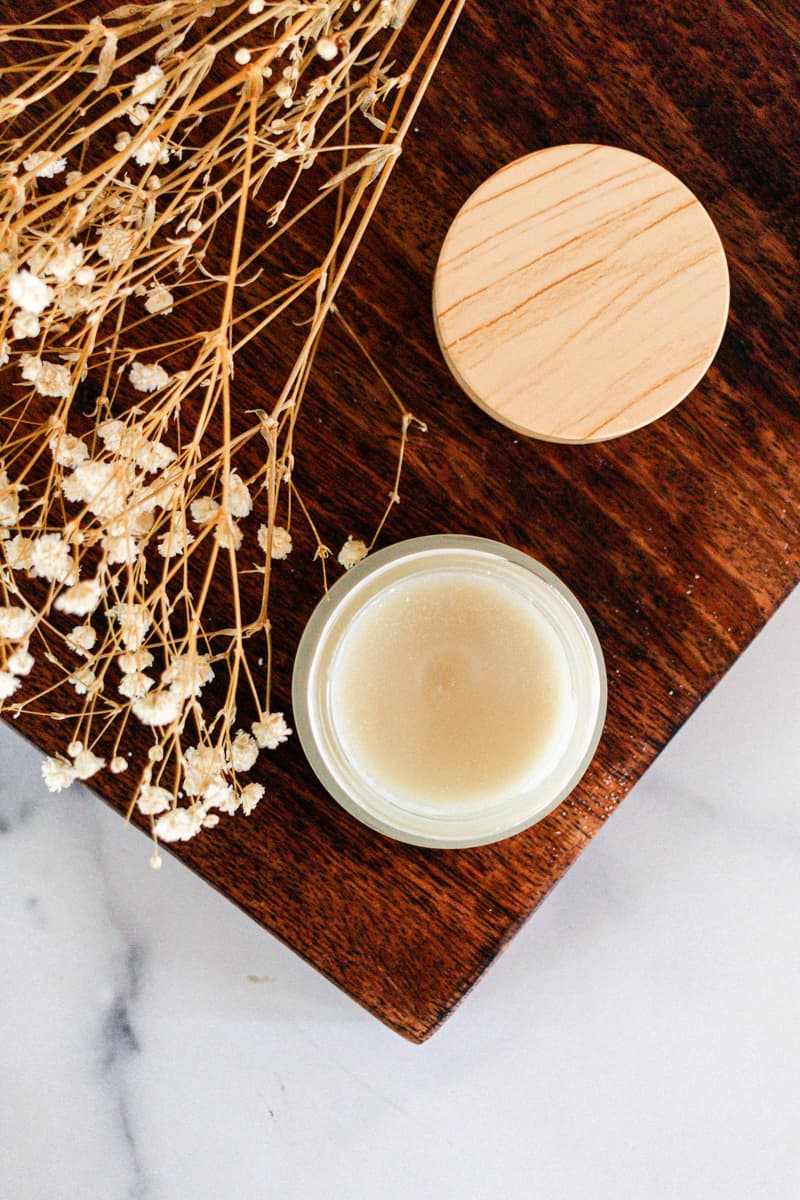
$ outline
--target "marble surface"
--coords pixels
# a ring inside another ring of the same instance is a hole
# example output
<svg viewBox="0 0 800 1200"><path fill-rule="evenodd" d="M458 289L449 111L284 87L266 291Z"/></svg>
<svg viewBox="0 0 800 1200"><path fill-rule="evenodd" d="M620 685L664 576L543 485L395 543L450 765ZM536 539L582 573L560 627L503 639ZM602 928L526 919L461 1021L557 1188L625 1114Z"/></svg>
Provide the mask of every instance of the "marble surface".
<svg viewBox="0 0 800 1200"><path fill-rule="evenodd" d="M173 860L151 872L146 841L86 792L50 797L39 783L39 754L6 728L0 729L0 1191L1 1200L345 1200L515 1200L519 1198L677 1200L792 1200L800 1194L800 810L797 785L800 733L800 591L792 597L673 742L465 1004L428 1044L414 1048L386 1030Z"/></svg>

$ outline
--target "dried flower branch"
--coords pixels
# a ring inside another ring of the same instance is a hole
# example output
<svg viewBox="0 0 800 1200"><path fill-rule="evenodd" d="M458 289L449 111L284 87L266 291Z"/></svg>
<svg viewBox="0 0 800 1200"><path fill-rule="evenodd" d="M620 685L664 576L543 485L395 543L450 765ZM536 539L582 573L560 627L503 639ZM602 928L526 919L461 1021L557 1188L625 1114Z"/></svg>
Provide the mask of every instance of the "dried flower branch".
<svg viewBox="0 0 800 1200"><path fill-rule="evenodd" d="M183 841L218 823L220 813L251 812L264 793L264 784L247 778L262 754L276 749L292 734L282 713L271 711L272 628L270 590L273 569L292 552L292 499L308 518L323 569L328 552L294 480L296 423L324 324L464 0L444 0L403 70L401 32L414 0L249 0L166 0L125 6L81 24L67 6L18 27L0 27L4 53L0 171L0 708L43 712L65 724L65 753L46 760L43 778L54 792L107 768L118 774L130 768L125 736L132 722L150 732L150 751L138 770L132 805L149 818L156 840ZM253 411L236 391L236 356L253 341L291 344L292 368L270 384L270 405ZM303 224L330 220L330 245L315 262L298 253ZM411 415L399 401L401 437L396 473L382 525L396 500ZM247 612L239 575L255 568L263 577L258 609ZM208 599L222 579L231 603L223 628ZM215 317L190 334L170 317L196 310ZM40 655L56 668L58 683L36 688L34 665ZM367 544L349 538L337 560L348 568L367 553ZM262 448L257 470L243 468L243 449ZM267 656L266 680L254 667L254 645ZM214 682L215 704L204 705L203 694ZM236 722L239 710L254 714L245 727Z"/></svg>

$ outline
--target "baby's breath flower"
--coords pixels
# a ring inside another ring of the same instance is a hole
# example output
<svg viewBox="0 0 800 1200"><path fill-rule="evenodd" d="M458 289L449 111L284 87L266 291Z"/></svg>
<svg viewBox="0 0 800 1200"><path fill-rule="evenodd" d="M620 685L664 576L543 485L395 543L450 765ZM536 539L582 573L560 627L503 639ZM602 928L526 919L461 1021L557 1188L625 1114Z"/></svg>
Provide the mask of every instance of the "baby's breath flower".
<svg viewBox="0 0 800 1200"><path fill-rule="evenodd" d="M65 641L69 648L82 655L88 655L94 647L97 635L95 630L91 625L85 624L74 627L66 637Z"/></svg>
<svg viewBox="0 0 800 1200"><path fill-rule="evenodd" d="M137 799L137 808L145 815L155 815L168 810L173 802L173 794L163 787L145 784L140 789Z"/></svg>
<svg viewBox="0 0 800 1200"><path fill-rule="evenodd" d="M252 512L252 501L249 490L243 480L235 471L231 471L229 476L228 495L229 509L232 516L236 518L246 518Z"/></svg>
<svg viewBox="0 0 800 1200"><path fill-rule="evenodd" d="M265 789L263 785L254 781L243 788L240 796L242 811L248 817L265 794Z"/></svg>
<svg viewBox="0 0 800 1200"><path fill-rule="evenodd" d="M142 672L137 671L124 674L118 687L119 693L129 700L138 700L145 696L154 686L154 679Z"/></svg>
<svg viewBox="0 0 800 1200"><path fill-rule="evenodd" d="M172 448L163 443L156 441L145 441L138 449L134 457L134 461L139 468L147 473L160 473L178 457Z"/></svg>
<svg viewBox="0 0 800 1200"><path fill-rule="evenodd" d="M118 266L127 261L133 252L137 238L136 232L117 225L111 225L104 228L96 247L98 255L112 266Z"/></svg>
<svg viewBox="0 0 800 1200"><path fill-rule="evenodd" d="M31 573L36 577L55 582L66 583L74 573L74 566L69 546L60 533L47 533L33 539L31 549Z"/></svg>
<svg viewBox="0 0 800 1200"><path fill-rule="evenodd" d="M189 808L175 808L159 817L154 826L155 835L161 840L165 842L186 841L196 835L202 827L203 819L202 811L200 805L193 805Z"/></svg>
<svg viewBox="0 0 800 1200"><path fill-rule="evenodd" d="M151 165L155 163L166 163L169 159L169 149L163 145L159 138L148 139L138 146L134 152L133 157L137 164L141 166Z"/></svg>
<svg viewBox="0 0 800 1200"><path fill-rule="evenodd" d="M24 535L17 535L0 543L3 549L8 566L13 570L22 570L30 567L32 560L32 540ZM0 527L3 523L0 514ZM0 499L0 510L3 504Z"/></svg>
<svg viewBox="0 0 800 1200"><path fill-rule="evenodd" d="M330 61L334 59L338 52L338 48L336 42L332 39L328 37L321 37L316 44L316 53L325 61Z"/></svg>
<svg viewBox="0 0 800 1200"><path fill-rule="evenodd" d="M355 539L351 536L348 536L347 540L342 547L337 557L339 564L347 570L351 569L359 563L367 555L368 549L366 545L363 541Z"/></svg>
<svg viewBox="0 0 800 1200"><path fill-rule="evenodd" d="M138 127L146 123L150 117L149 111L143 102L134 105L128 114L128 118L134 127Z"/></svg>
<svg viewBox="0 0 800 1200"><path fill-rule="evenodd" d="M56 463L68 469L74 469L89 457L89 452L85 443L79 438L62 431L56 431L51 437L48 444Z"/></svg>
<svg viewBox="0 0 800 1200"><path fill-rule="evenodd" d="M259 748L254 738L244 730L238 730L231 744L231 765L235 771L247 772L253 767L258 758Z"/></svg>
<svg viewBox="0 0 800 1200"><path fill-rule="evenodd" d="M101 596L101 586L98 579L75 583L56 598L54 606L58 611L77 616L85 616L93 612L98 606Z"/></svg>
<svg viewBox="0 0 800 1200"><path fill-rule="evenodd" d="M169 725L176 721L180 713L181 705L179 698L171 689L159 689L133 701L132 710L135 716L144 724L150 726L160 726Z"/></svg>
<svg viewBox="0 0 800 1200"><path fill-rule="evenodd" d="M165 558L175 557L181 554L194 539L192 534L188 531L184 514L178 510L173 513L169 530L158 540L158 553Z"/></svg>
<svg viewBox="0 0 800 1200"><path fill-rule="evenodd" d="M140 552L139 543L132 537L124 535L106 536L102 539L102 547L108 565L128 564L136 562Z"/></svg>
<svg viewBox="0 0 800 1200"><path fill-rule="evenodd" d="M251 60L251 53L246 47L240 47L236 52L234 56L235 62L239 65L247 65Z"/></svg>
<svg viewBox="0 0 800 1200"><path fill-rule="evenodd" d="M273 526L271 556L275 560L285 560L291 552L293 547L291 536L283 526ZM262 524L258 531L258 544L266 554L269 542L269 534L268 527Z"/></svg>
<svg viewBox="0 0 800 1200"><path fill-rule="evenodd" d="M76 779L75 767L62 756L47 757L41 767L42 775L49 792L59 792L69 787Z"/></svg>
<svg viewBox="0 0 800 1200"><path fill-rule="evenodd" d="M127 771L129 765L127 759L121 756L114 756L109 765L110 771L114 774L121 774Z"/></svg>
<svg viewBox="0 0 800 1200"><path fill-rule="evenodd" d="M62 490L67 500L85 504L98 517L106 518L117 516L125 510L131 490L135 481L135 474L131 464L118 462L103 462L90 459L78 465L74 472L63 481Z"/></svg>
<svg viewBox="0 0 800 1200"><path fill-rule="evenodd" d="M205 806L217 808L221 811L231 815L239 808L239 800L230 784L218 776L204 791L202 797Z"/></svg>
<svg viewBox="0 0 800 1200"><path fill-rule="evenodd" d="M59 252L48 261L43 269L43 274L54 277L60 282L66 282L72 277L81 265L83 257L83 246L70 241L64 246L60 248Z"/></svg>
<svg viewBox="0 0 800 1200"><path fill-rule="evenodd" d="M146 648L142 647L134 651L128 651L118 656L117 661L121 671L124 673L130 673L138 671L143 671L152 665L154 659L153 654Z"/></svg>
<svg viewBox="0 0 800 1200"><path fill-rule="evenodd" d="M144 305L147 312L153 314L161 312L167 315L172 312L173 302L173 295L165 286L155 285L148 293Z"/></svg>
<svg viewBox="0 0 800 1200"><path fill-rule="evenodd" d="M10 698L18 688L20 682L18 678L9 671L4 670L0 670L0 701Z"/></svg>
<svg viewBox="0 0 800 1200"><path fill-rule="evenodd" d="M87 663L71 675L69 680L78 696L83 696L96 691L96 687L97 681L95 673Z"/></svg>
<svg viewBox="0 0 800 1200"><path fill-rule="evenodd" d="M228 520L220 523L217 528L216 534L217 540L221 548L237 550L240 548L243 538L242 531L235 521Z"/></svg>
<svg viewBox="0 0 800 1200"><path fill-rule="evenodd" d="M6 663L6 670L19 677L23 677L29 674L35 663L35 659L30 653L28 649L27 642L24 645L19 647L8 659Z"/></svg>
<svg viewBox="0 0 800 1200"><path fill-rule="evenodd" d="M0 468L0 527L9 527L17 524L19 516L18 490L16 485L10 482L6 471Z"/></svg>
<svg viewBox="0 0 800 1200"><path fill-rule="evenodd" d="M65 170L67 160L63 157L54 157L50 151L42 150L30 154L22 163L26 171L31 172L38 178L51 178Z"/></svg>
<svg viewBox="0 0 800 1200"><path fill-rule="evenodd" d="M134 603L115 605L108 614L115 619L119 627L123 644L128 651L137 651L141 645L152 624L152 614L146 605Z"/></svg>
<svg viewBox="0 0 800 1200"><path fill-rule="evenodd" d="M261 749L273 750L286 741L293 731L288 726L282 713L265 714L260 720L252 724L251 729L254 738Z"/></svg>
<svg viewBox="0 0 800 1200"><path fill-rule="evenodd" d="M43 396L57 398L66 398L70 396L72 389L72 380L68 368L62 365L47 361L43 361L35 382L36 391Z"/></svg>
<svg viewBox="0 0 800 1200"><path fill-rule="evenodd" d="M185 752L183 758L183 785L187 795L194 796L202 794L221 774L224 768L224 756L219 748L207 746L189 747Z"/></svg>
<svg viewBox="0 0 800 1200"><path fill-rule="evenodd" d="M197 524L201 525L206 524L215 519L219 512L220 506L218 502L210 497L199 497L192 502L190 509L192 520Z"/></svg>
<svg viewBox="0 0 800 1200"><path fill-rule="evenodd" d="M186 654L175 658L162 673L161 682L172 690L182 700L191 696L195 697L199 695L203 687L215 677L206 655Z"/></svg>
<svg viewBox="0 0 800 1200"><path fill-rule="evenodd" d="M12 322L12 334L15 339L23 339L35 337L38 335L40 327L38 316L33 313L24 310L20 310L14 318Z"/></svg>
<svg viewBox="0 0 800 1200"><path fill-rule="evenodd" d="M136 360L131 365L129 375L130 381L136 390L144 392L151 392L165 387L170 382L170 375L158 364L146 364Z"/></svg>
<svg viewBox="0 0 800 1200"><path fill-rule="evenodd" d="M83 749L76 757L73 762L76 777L81 780L88 780L106 765L106 760L96 755L89 749Z"/></svg>
<svg viewBox="0 0 800 1200"><path fill-rule="evenodd" d="M163 95L166 88L166 82L162 68L155 64L145 71L136 75L134 82L132 94L138 103L145 105L154 105Z"/></svg>
<svg viewBox="0 0 800 1200"><path fill-rule="evenodd" d="M12 641L21 640L29 636L36 623L36 615L17 605L0 607L0 636Z"/></svg>
<svg viewBox="0 0 800 1200"><path fill-rule="evenodd" d="M54 297L53 289L34 273L27 269L12 272L8 284L8 295L12 303L25 311L38 316L46 308L51 304Z"/></svg>
<svg viewBox="0 0 800 1200"><path fill-rule="evenodd" d="M36 383L42 370L42 361L40 357L27 352L21 355L19 360L23 379L29 382Z"/></svg>

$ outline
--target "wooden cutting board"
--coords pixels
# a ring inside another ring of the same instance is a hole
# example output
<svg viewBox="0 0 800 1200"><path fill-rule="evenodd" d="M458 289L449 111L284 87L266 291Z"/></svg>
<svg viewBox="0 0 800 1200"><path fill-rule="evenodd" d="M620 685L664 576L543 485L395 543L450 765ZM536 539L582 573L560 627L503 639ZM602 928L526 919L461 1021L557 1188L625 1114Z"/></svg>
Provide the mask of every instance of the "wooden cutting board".
<svg viewBox="0 0 800 1200"><path fill-rule="evenodd" d="M796 377L797 312L793 305L799 173L795 143L798 17L783 0L676 0L650 5L475 0L468 5L339 303L406 404L428 424L428 433L412 437L402 492L383 541L448 530L498 538L538 557L562 576L588 609L603 642L609 673L609 721L596 760L576 793L543 823L508 842L457 852L433 852L391 842L359 825L321 792L295 739L273 758L268 795L250 819L234 819L177 850L184 862L388 1025L413 1041L422 1041L444 1020L578 855L654 757L774 611L800 573L800 445ZM677 409L644 430L613 441L575 447L527 440L492 420L463 395L441 359L431 317L432 274L447 228L471 191L507 162L545 146L573 142L618 144L673 170L704 204L720 231L731 272L731 316L711 373ZM301 479L322 518L321 536L330 545L370 532L382 508L396 446L396 418L361 358L328 332L298 431ZM311 540L298 529L294 553L276 588L276 706L288 709L293 651L321 589ZM237 378L248 399L264 388L274 351L262 344L237 364ZM43 720L25 716L14 724L43 748L60 749L59 732ZM97 791L118 809L128 802L125 778L102 775Z"/></svg>

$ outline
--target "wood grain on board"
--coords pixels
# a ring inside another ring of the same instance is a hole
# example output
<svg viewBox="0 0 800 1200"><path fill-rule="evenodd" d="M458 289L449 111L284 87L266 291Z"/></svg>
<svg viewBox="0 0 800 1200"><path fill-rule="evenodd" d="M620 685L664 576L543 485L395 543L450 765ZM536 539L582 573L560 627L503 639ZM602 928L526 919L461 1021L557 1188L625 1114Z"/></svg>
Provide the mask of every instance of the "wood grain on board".
<svg viewBox="0 0 800 1200"><path fill-rule="evenodd" d="M558 442L592 442L632 432L669 411L692 390L708 368L722 337L728 312L729 282L723 247L707 213L685 185L657 163L617 147L573 143L537 151L508 164L482 184L465 203L447 233L434 275L433 304L437 333L446 361L464 390L491 415L518 432Z"/></svg>
<svg viewBox="0 0 800 1200"><path fill-rule="evenodd" d="M418 1042L435 1030L580 853L654 757L759 629L798 578L800 563L800 445L796 388L796 205L800 167L795 145L798 18L789 4L728 0L672 0L659 4L473 1L466 9L339 302L389 380L429 430L411 437L402 492L382 542L434 532L467 532L506 541L542 560L564 578L588 610L603 643L609 674L609 721L594 764L572 796L541 824L507 842L464 851L436 852L393 843L359 825L320 790L294 738L269 762L268 795L250 819L233 819L177 850L183 861L392 1028ZM618 145L652 159L682 179L709 212L723 240L731 275L731 320L709 374L674 412L633 435L588 445L560 445L517 437L468 401L441 359L431 315L432 276L446 232L465 200L490 174L529 152L573 142ZM297 429L297 473L326 543L336 548L348 534L368 535L382 512L397 450L397 414L352 344L329 327ZM312 537L297 523L294 552L274 580L275 707L288 709L293 651L321 590ZM247 408L284 364L282 346L261 342L237 361L237 388ZM45 749L61 748L60 729L30 714L14 724ZM126 776L97 776L97 791L120 810L129 800ZM201 304L188 318L176 311L170 319L175 336L204 319ZM423 0L411 26L432 10Z"/></svg>

